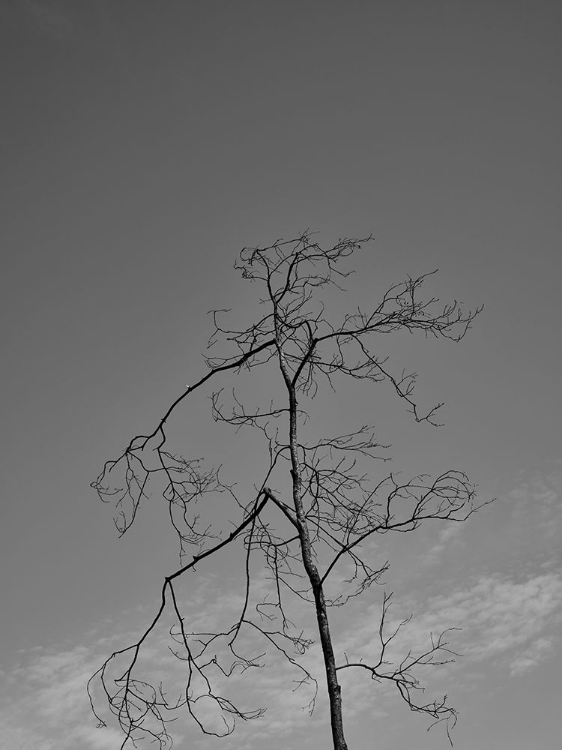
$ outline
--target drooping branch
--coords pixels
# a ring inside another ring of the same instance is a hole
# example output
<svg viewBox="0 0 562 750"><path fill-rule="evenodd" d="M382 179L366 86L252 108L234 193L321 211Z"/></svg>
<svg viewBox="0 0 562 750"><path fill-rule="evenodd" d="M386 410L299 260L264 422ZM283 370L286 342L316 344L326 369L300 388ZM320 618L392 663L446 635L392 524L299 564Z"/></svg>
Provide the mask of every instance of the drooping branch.
<svg viewBox="0 0 562 750"><path fill-rule="evenodd" d="M134 522L141 501L147 498L146 490L150 479L163 474L168 482L162 494L170 505L170 516L172 524L180 534L181 542L200 542L198 533L190 526L190 535L184 540L173 519L172 506L177 503L185 510L186 504L208 491L211 486L216 490L226 489L220 484L217 472L199 472L199 459L189 461L173 455L164 449L167 439L165 428L167 421L185 399L219 373L242 368L246 362L273 345L274 341L265 341L233 360L214 367L186 390L172 403L151 433L134 436L118 458L106 461L98 477L91 485L103 502L113 501L119 514L114 523L122 536ZM111 478L121 468L125 482L123 487L111 486ZM190 492L184 482L178 482L173 475L187 474L189 483L194 487ZM148 466L144 451L157 454L155 465ZM130 507L129 513L122 508L127 501Z"/></svg>
<svg viewBox="0 0 562 750"><path fill-rule="evenodd" d="M264 708L242 711L229 699L213 690L208 669L216 668L226 677L231 675L238 669L244 670L261 666L261 655L248 657L236 650L235 643L244 627L263 638L285 657L287 661L302 673L300 684L313 684L315 693L309 703L312 708L316 698L317 684L314 678L290 653L289 648L301 656L313 642L299 634L293 635L289 631L292 624L285 615L280 595L277 604L283 616L282 630L267 629L248 617L250 582L249 557L253 547L256 526L267 503L274 499L269 488L263 487L254 503L254 508L227 538L193 557L191 561L166 577L161 592L161 601L157 613L136 643L112 653L88 682L88 692L93 712L101 727L107 724L96 711L93 693L94 682L100 682L109 707L123 730L125 737L121 747L144 736L149 736L163 748L172 740L166 729L167 714L185 707L192 718L205 734L223 736L233 731L236 719L247 720L263 716ZM242 607L237 619L228 630L218 633L199 633L187 631L184 617L181 613L174 582L206 558L217 553L240 537L246 531L246 588ZM186 684L183 696L170 701L161 688L157 689L134 677L142 647L161 621L170 603L177 627L169 633L182 650L171 649L172 653L186 665ZM196 705L203 698L210 700L221 710L224 731L213 730L196 714ZM211 651L220 639L225 641L233 659L229 665L223 665ZM124 672L115 678L110 673L110 668L127 654L129 661ZM230 723L226 720L225 714L234 720Z"/></svg>
<svg viewBox="0 0 562 750"><path fill-rule="evenodd" d="M401 697L412 711L427 715L435 720L428 729L442 722L446 722L446 732L451 746L453 745L450 732L457 723L458 712L447 703L448 696L444 695L442 699L424 703L416 700L415 693L423 693L424 689L413 672L416 667L441 666L452 663L459 654L451 649L446 639L449 633L459 628L450 628L444 631L436 638L430 633L430 648L414 656L411 650L397 662L395 658L389 657L389 648L401 631L412 620L411 616L403 620L387 634L386 629L387 617L391 602L392 594L385 593L378 632L380 644L379 656L376 662L367 665L362 659L351 662L345 653L345 663L337 665L337 671L355 668L368 671L373 681L380 682L386 681L395 685Z"/></svg>

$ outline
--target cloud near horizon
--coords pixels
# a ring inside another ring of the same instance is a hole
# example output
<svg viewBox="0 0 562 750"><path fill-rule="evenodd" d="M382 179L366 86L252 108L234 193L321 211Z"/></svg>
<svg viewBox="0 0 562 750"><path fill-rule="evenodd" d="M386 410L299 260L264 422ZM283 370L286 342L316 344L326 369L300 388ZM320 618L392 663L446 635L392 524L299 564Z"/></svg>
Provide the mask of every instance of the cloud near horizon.
<svg viewBox="0 0 562 750"><path fill-rule="evenodd" d="M428 649L431 633L435 636L447 628L461 628L450 633L451 648L464 656L457 663L435 670L426 669L420 676L434 698L435 676L450 682L451 670L462 670L465 685L473 679L501 676L516 680L561 651L560 626L562 622L562 570L553 554L531 563L516 544L524 526L535 546L541 535L549 541L559 533L560 497L553 479L537 479L512 491L506 499L510 504L510 519L501 532L517 552L514 564L491 574L487 562L478 574L474 570L460 580L449 579L437 595L417 589L418 579L411 581L409 591L397 592L397 600L389 612L389 630L413 611L416 616L404 627L389 654L399 660L411 649L416 654ZM123 612L118 620L106 618L83 636L81 642L33 648L20 652L18 662L2 670L0 719L0 750L74 750L78 745L86 750L115 750L124 739L114 724L97 730L86 693L86 682L113 650L129 645L138 637L139 611ZM242 696L241 709L269 708L261 720L240 725L233 737L220 741L221 750L261 744L273 731L277 737L306 727L308 731L325 727L328 720L320 649L316 642L299 661L318 678L319 696L312 719L306 707L315 692L307 684L295 690L300 672L273 653L266 667L224 679L217 675L218 685L228 696ZM348 610L333 610L335 642L340 664L346 653L350 660L376 660L379 652L378 628L381 604L353 599ZM209 573L187 582L190 600L187 613L192 630L221 629L239 613L241 596L234 592L228 580ZM346 716L355 719L382 717L392 707L388 697L393 695L351 669L340 672L346 703ZM182 664L170 654L168 630L165 623L148 641L141 666L151 678L165 675L170 695L181 691L183 677ZM457 555L465 548L464 525L444 528L425 558L433 570L434 562L454 550ZM197 748L209 741L190 725L177 723L173 732L183 732ZM247 634L240 642L246 653L256 654L264 650ZM262 572L256 580L256 595L265 593L270 583ZM305 606L295 613L297 625L312 624ZM147 623L152 613L141 613Z"/></svg>

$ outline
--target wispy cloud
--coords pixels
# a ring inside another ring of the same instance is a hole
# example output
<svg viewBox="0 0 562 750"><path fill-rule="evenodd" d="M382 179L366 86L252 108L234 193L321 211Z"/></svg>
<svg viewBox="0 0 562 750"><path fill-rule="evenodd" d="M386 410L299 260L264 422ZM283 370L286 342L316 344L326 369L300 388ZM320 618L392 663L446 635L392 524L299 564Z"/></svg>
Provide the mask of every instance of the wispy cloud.
<svg viewBox="0 0 562 750"><path fill-rule="evenodd" d="M562 648L559 632L562 621L562 571L556 571L519 581L497 576L483 576L470 585L430 599L423 609L410 600L409 607L418 613L402 631L387 654L396 663L411 649L413 653L421 653L429 647L431 634L435 637L448 628L458 628L447 636L452 648L463 656L455 667L469 668L473 672L487 672L491 667L513 677L520 675L542 663L553 651ZM380 644L374 630L381 613L377 607L370 607L362 627L349 634L344 645L350 656L360 653L372 660L378 656ZM404 602L398 602L388 621L388 632L392 631L400 621L399 608L404 618L410 613L404 608ZM424 679L434 673L424 670Z"/></svg>
<svg viewBox="0 0 562 750"><path fill-rule="evenodd" d="M553 639L540 637L533 642L521 653L517 657L511 661L510 670L511 675L514 676L526 672L540 663L553 651Z"/></svg>
<svg viewBox="0 0 562 750"><path fill-rule="evenodd" d="M512 489L507 495L506 502L511 512L511 536L514 543L520 545L536 544L540 540L542 550L559 556L560 546L562 539L562 474L559 470L544 475L539 473L535 473Z"/></svg>
<svg viewBox="0 0 562 750"><path fill-rule="evenodd" d="M445 627L464 627L454 644L465 654L465 661L475 670L488 670L492 664L514 678L535 667L559 646L557 633L562 616L562 573L551 572L516 582L496 576L484 576L457 591L430 599L424 611L405 629L403 641L397 642L396 657L405 649L427 649L430 634L439 632ZM78 746L90 750L115 750L123 739L117 728L96 729L85 691L86 681L110 650L129 643L135 634L116 624L105 622L103 630L90 632L87 643L68 648L36 649L22 654L20 663L4 672L4 698L0 715L0 749L7 750L16 747L22 750L73 750ZM222 750L258 746L273 732L277 738L305 728L307 733L327 724L320 649L315 643L302 659L304 665L319 678L320 696L316 712L311 720L305 707L313 694L308 686L295 689L299 674L275 654L270 654L267 667L226 679L218 687L241 697L245 708L270 707L264 718L240 727L232 737L221 741ZM350 719L373 713L373 690L377 691L377 715L384 716L387 705L379 688L350 672L341 676L346 698L346 716ZM354 648L367 658L377 652L376 630L379 612L375 605L363 609L362 617L337 642L352 657ZM180 689L184 677L181 664L169 655L167 633L164 627L150 644L144 664L150 672L164 671L170 693ZM226 611L216 612L216 601L201 602L195 591L201 621L218 621L238 610L237 597L221 599ZM204 746L204 738L186 722L177 728L194 746ZM256 653L256 645L247 640L240 645Z"/></svg>
<svg viewBox="0 0 562 750"><path fill-rule="evenodd" d="M437 564L445 551L457 551L465 545L462 537L465 527L460 523L451 523L439 532L436 543L420 556L420 564L428 566Z"/></svg>
<svg viewBox="0 0 562 750"><path fill-rule="evenodd" d="M4 669L0 700L0 750L11 750L15 747L25 750L73 750L78 746L88 750L115 750L124 739L109 715L104 714L104 697L100 696L99 708L108 724L107 728L96 728L86 691L86 682L111 652L134 643L141 633L133 624L140 613L128 612L119 623L107 620L85 635L80 645L30 649L19 654L19 662L10 669ZM269 735L284 736L310 722L307 706L314 696L314 685L298 685L304 674L290 664L270 645L262 668L243 673L238 670L228 679L218 671L213 676L213 685L219 694L230 697L245 711L265 707L268 711L263 719L239 726L234 739L226 738L221 742L221 750L237 749L241 740L247 748L260 743ZM191 630L221 630L226 623L232 624L239 614L243 598L231 592L214 576L201 576L197 582L186 606L186 616ZM169 696L180 695L185 686L185 663L177 660L170 652L169 622L165 622L149 639L142 653L139 675L156 684L162 679ZM190 743L197 743L203 738L186 713L174 727L175 741L184 732ZM267 639L258 642L248 634L241 637L238 648L243 654L254 655L266 651ZM195 708L199 718L222 724L211 701L202 699ZM321 662L318 648L314 647L303 658L303 663L314 673L320 672ZM314 723L326 718L320 701ZM150 612L142 612L142 623L150 622ZM257 588L261 591L265 583L258 578Z"/></svg>
<svg viewBox="0 0 562 750"><path fill-rule="evenodd" d="M113 730L106 732L97 731L91 715L85 688L86 681L96 667L96 643L92 649L81 646L68 649L41 649L22 654L20 664L5 672L4 693L0 715L0 750L11 750L16 747L25 750L53 750L57 748L72 750L78 746L102 750L114 750L119 734Z"/></svg>
<svg viewBox="0 0 562 750"><path fill-rule="evenodd" d="M553 476L523 483L504 500L505 523L496 535L504 549L502 561L514 545L516 552L505 568L492 572L472 566L469 575L444 579L441 593L429 596L429 582L397 594L396 608L390 610L389 628L413 612L416 616L404 629L388 656L400 659L407 653L427 650L431 637L448 628L463 628L451 634L451 646L465 656L460 662L464 674L475 678L501 674L514 680L541 665L561 648L560 627L562 620L562 570L554 565L556 544L549 547L548 564L533 564L524 547L523 530L532 536L533 545L556 537L560 527L560 493ZM138 624L150 621L151 612L124 612L120 622L106 620L83 636L79 645L30 649L20 655L19 663L3 670L0 706L0 749L43 750L74 750L78 745L86 750L115 750L123 739L113 723L106 729L96 729L85 690L86 681L113 650L131 644L140 634ZM288 737L294 732L310 733L328 725L321 651L316 642L299 660L319 681L319 699L312 719L305 708L313 695L313 686L296 687L302 674L270 648L263 667L225 679L217 670L217 688L237 701L242 709L269 708L262 720L240 725L233 736L220 741L221 750L258 746L269 736ZM185 582L186 622L191 630L224 630L239 614L243 596L226 576L196 575ZM381 607L366 598L353 600L349 608L333 610L335 642L340 662L345 652L351 658L377 659L379 651L378 628ZM181 691L185 680L184 665L171 655L167 622L148 640L141 665L148 678L165 679L170 696ZM373 717L374 691L377 697L377 716L384 716L389 706L386 691L361 675L345 670L341 673L347 718ZM443 528L425 555L426 568L451 552L463 559L472 540L461 524ZM289 615L315 637L311 611L298 599ZM176 736L182 733L195 748L210 745L187 720L174 726ZM249 656L266 650L249 634L241 637L240 648ZM254 594L258 599L272 587L263 571L255 580ZM455 665L437 672L448 680ZM432 688L432 673L420 676ZM202 702L201 712L209 711Z"/></svg>
<svg viewBox="0 0 562 750"><path fill-rule="evenodd" d="M534 647L538 639L544 638L544 634L555 630L562 613L562 572L553 572L517 582L494 576L481 578L473 585L446 596L437 597L431 600L427 611L420 619L416 630L436 631L445 627L458 627L463 629L459 638L461 651L470 660L499 659L507 668L516 663L520 665L517 673L522 671L522 657L530 647L536 656L528 662L529 668L538 663L541 650Z"/></svg>
<svg viewBox="0 0 562 750"><path fill-rule="evenodd" d="M437 531L431 525L421 529L416 541L410 539L402 556L407 560L410 551L415 550L416 562L407 569L402 582L415 580L417 588L430 575L435 579L436 564L444 564L439 571L439 584L445 579L451 582L453 575L465 579L467 574L474 575L479 570L493 570L500 573L517 569L528 576L534 572L555 569L562 563L560 552L562 544L562 473L556 469L545 473L536 472L522 479L510 490L500 495L496 501L464 523L447 524Z"/></svg>

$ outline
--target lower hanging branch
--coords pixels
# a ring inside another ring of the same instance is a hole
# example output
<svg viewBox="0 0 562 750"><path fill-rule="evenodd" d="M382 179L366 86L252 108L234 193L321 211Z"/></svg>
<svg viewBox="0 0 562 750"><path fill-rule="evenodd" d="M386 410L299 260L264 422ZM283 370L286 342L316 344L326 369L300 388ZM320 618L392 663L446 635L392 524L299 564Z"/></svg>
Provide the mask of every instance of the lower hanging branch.
<svg viewBox="0 0 562 750"><path fill-rule="evenodd" d="M250 585L248 574L240 608L226 628L217 627L214 632L195 632L187 627L175 587L176 580L203 560L240 537L243 531L247 536L245 543L248 562L261 513L272 496L269 488L263 488L254 502L254 508L227 538L196 556L191 561L166 578L162 586L160 603L157 613L136 643L112 653L88 681L88 693L92 710L98 721L98 727L108 726L100 714L98 706L103 701L124 733L121 749L144 738L157 742L161 750L172 745L172 739L166 727L178 717L178 712L183 709L204 734L220 737L233 733L237 720L247 721L263 716L265 709L242 710L229 698L222 694L226 679L242 673L251 668L262 668L266 652L251 656L247 656L248 643L255 644L256 637L262 637L266 646L301 673L296 686L307 684L313 686L313 697L308 703L309 712L313 709L317 693L316 679L294 657L305 653L312 642L298 633L291 633L280 602L282 621L281 629L265 628L250 617L248 612ZM159 658L157 665L150 657L151 649L147 642L164 623L166 616L174 618L168 632L173 644L167 646L167 653L174 657L173 661ZM271 622L273 616L264 616L262 608L270 603L267 598L255 607L260 620ZM168 696L157 674L165 671L173 699ZM174 677L175 665L181 663L181 672Z"/></svg>
<svg viewBox="0 0 562 750"><path fill-rule="evenodd" d="M424 703L415 701L415 691L423 693L425 689L413 672L418 667L443 665L453 663L459 654L451 649L446 638L448 633L460 628L448 628L441 633L436 640L431 633L431 647L424 652L416 656L410 651L397 665L388 656L389 646L403 628L411 621L411 617L401 621L389 634L385 633L387 616L392 595L385 592L379 629L380 651L378 661L374 664L367 664L362 661L350 661L345 654L345 664L338 665L336 669L358 668L367 670L374 681L381 682L385 680L394 683L403 700L407 703L411 711L425 714L434 719L427 731L440 722L446 722L446 731L449 742L453 745L450 732L457 723L458 711L447 704L448 696L444 695L442 699Z"/></svg>
<svg viewBox="0 0 562 750"><path fill-rule="evenodd" d="M266 709L240 710L220 689L225 678L252 667L260 667L259 656L249 658L231 654L227 662L223 651L219 649L242 624L237 622L230 630L219 633L195 633L183 631L183 617L180 621L181 636L176 632L171 633L173 640L182 644L182 648L168 646L170 653L184 664L182 675L183 688L175 691L176 697L169 698L160 680L137 679L136 675L141 668L146 678L151 666L142 658L141 646L145 645L146 631L136 644L113 653L90 679L88 689L93 712L98 719L100 728L107 725L94 705L94 681L101 685L109 710L116 718L124 734L122 749L130 742L135 746L136 741L146 737L158 743L160 748L171 746L172 742L166 726L175 720L180 709L184 709L204 734L220 737L232 733L237 720L248 720L261 717ZM173 682L172 668L166 668L170 682ZM127 661L126 669L122 672L122 659ZM162 669L165 660L159 660L158 669Z"/></svg>

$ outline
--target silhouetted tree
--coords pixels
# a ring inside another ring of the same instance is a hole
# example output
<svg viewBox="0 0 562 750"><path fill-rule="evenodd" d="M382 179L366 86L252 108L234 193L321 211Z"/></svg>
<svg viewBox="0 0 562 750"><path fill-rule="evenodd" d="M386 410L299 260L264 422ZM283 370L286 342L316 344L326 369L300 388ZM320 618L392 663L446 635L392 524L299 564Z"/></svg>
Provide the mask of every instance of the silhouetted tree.
<svg viewBox="0 0 562 750"><path fill-rule="evenodd" d="M109 707L124 732L123 745L146 735L164 745L171 741L167 723L184 708L204 732L217 735L232 733L236 720L260 717L265 709L243 710L215 689L216 677L259 667L263 657L248 656L241 634L261 639L284 656L301 674L300 683L316 685L313 675L298 659L313 642L295 628L286 612L288 596L300 598L314 610L325 667L334 750L346 750L338 673L344 670L366 670L374 680L392 682L410 709L447 723L456 722L456 713L445 698L424 704L416 699L422 689L415 674L418 666L450 662L452 655L443 632L422 654L407 653L397 664L388 658L388 647L402 625L388 629L387 617L390 595L385 594L379 627L380 655L374 662L336 658L329 613L380 581L389 564L371 560L364 543L376 534L414 532L425 520L464 521L476 510L474 489L463 472L448 470L435 478L424 475L405 480L392 471L375 480L372 464L386 460L385 448L368 425L343 435L305 439L303 425L314 436L313 400L321 387L340 388L347 378L389 384L416 421L434 424L438 405L423 413L414 396L415 374L397 373L377 351L377 337L404 330L460 342L480 310L464 312L456 302L443 305L436 299L421 300L420 291L428 274L392 286L372 308L334 317L324 305L322 295L350 275L341 266L366 240L344 239L324 250L308 232L291 241L277 241L268 247L244 248L235 265L245 279L260 287L263 315L249 326L236 331L222 321L228 311L215 311L206 374L180 394L151 432L134 437L119 457L106 463L93 486L103 501L115 503L117 528L122 535L131 527L153 481L160 487L180 543L180 567L164 579L159 608L137 642L111 654L89 682L90 700L101 725L105 725L93 698L94 681L102 686ZM249 455L246 471L254 480L255 491L248 498L224 481L216 468L204 468L201 461L171 453L166 426L186 402L199 396L212 381L242 376L259 367L271 397L265 405L249 405L233 390L227 405L222 388L210 393L213 420L259 431L268 450L265 465ZM223 548L236 543L243 545L246 560L241 573L242 604L234 622L220 632L193 632L177 591L177 580ZM139 674L139 657L149 635L170 611L176 621L170 632L172 651L185 665L185 688L179 698L169 699L162 685L153 686ZM230 502L232 532L222 534L199 518L197 501L217 493ZM251 607L252 565L258 556L273 582L267 597ZM347 562L353 570L341 595L329 598L326 581ZM213 702L221 715L223 731L207 724L196 703L203 699ZM117 677L111 668L120 665Z"/></svg>

